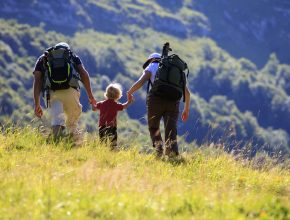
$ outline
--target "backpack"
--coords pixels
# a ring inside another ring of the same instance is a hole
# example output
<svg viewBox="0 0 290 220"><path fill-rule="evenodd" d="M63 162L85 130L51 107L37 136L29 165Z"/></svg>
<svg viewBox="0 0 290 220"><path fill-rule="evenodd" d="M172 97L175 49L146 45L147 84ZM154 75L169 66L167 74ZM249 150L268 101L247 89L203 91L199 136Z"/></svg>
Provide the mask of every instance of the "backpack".
<svg viewBox="0 0 290 220"><path fill-rule="evenodd" d="M48 88L54 90L68 89L70 86L70 82L73 76L74 65L73 60L74 55L73 55L72 51L65 47L60 46L58 47L52 47L47 49L44 54L45 54L45 60L44 64L46 68L46 76L48 80L46 87L50 87Z"/></svg>
<svg viewBox="0 0 290 220"><path fill-rule="evenodd" d="M154 82L152 83L152 87L148 95L153 94L168 100L176 101L180 100L183 95L183 101L185 101L184 92L185 94L186 79L188 76L189 71L187 65L178 55L174 54L168 56L168 51L171 50L168 42L168 47L167 51L163 47L163 51L161 59L159 62L159 66L156 74ZM187 69L188 70L187 75L183 72Z"/></svg>
<svg viewBox="0 0 290 220"><path fill-rule="evenodd" d="M55 47L51 47L47 49L44 53L43 60L43 67L45 72L42 84L42 91L43 97L46 96L46 104L47 108L50 107L50 90L58 90L67 89L71 87L76 89L80 89L79 82L81 80L79 75L77 71L77 67L75 63L76 56L72 52L71 50L66 47L60 46Z"/></svg>

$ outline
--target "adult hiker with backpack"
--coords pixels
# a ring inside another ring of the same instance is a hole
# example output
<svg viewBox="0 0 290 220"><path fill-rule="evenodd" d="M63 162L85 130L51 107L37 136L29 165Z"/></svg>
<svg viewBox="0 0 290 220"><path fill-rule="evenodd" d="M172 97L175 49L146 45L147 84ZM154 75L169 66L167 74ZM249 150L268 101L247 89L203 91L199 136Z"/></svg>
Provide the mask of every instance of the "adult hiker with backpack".
<svg viewBox="0 0 290 220"><path fill-rule="evenodd" d="M159 157L163 155L164 146L160 131L160 122L163 117L165 131L165 155L172 156L176 156L179 154L177 142L177 124L179 112L179 104L182 97L185 104L181 116L183 123L189 118L190 97L190 93L186 83L186 75L184 71L187 69L187 64L179 58L176 54L168 55L168 52L172 50L166 42L163 47L162 56L158 53L152 53L144 64L143 67L144 70L141 76L127 92L128 96L132 96L134 92L141 88L148 81L147 94L147 106L148 126L152 142L157 154Z"/></svg>
<svg viewBox="0 0 290 220"><path fill-rule="evenodd" d="M74 139L78 139L78 128L77 130L78 123L82 110L82 106L79 101L80 97L80 89L78 81L81 80L86 90L89 101L92 106L96 105L96 101L92 93L89 74L84 67L80 58L72 52L69 45L63 41L47 49L38 59L35 65L33 73L34 75L33 89L34 101L34 112L37 117L41 118L43 114L43 110L40 104L40 96L42 92L46 100L46 104L51 114L51 120L52 132L54 140L62 136L65 127L67 128L68 132Z"/></svg>

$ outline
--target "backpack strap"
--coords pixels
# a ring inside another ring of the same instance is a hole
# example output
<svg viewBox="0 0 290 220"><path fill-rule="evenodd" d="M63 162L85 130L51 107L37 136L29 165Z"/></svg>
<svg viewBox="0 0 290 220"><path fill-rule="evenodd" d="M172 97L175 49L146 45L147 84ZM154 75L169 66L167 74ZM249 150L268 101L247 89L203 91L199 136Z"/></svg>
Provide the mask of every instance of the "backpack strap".
<svg viewBox="0 0 290 220"><path fill-rule="evenodd" d="M72 51L71 54L71 63L73 67L73 68L77 74L73 74L73 77L77 79L82 82L81 78L79 76L79 70L77 64L76 66L76 61L77 57Z"/></svg>
<svg viewBox="0 0 290 220"><path fill-rule="evenodd" d="M151 86L152 88L153 82L152 84L151 79L149 79L147 85L147 93L149 93L150 87Z"/></svg>
<svg viewBox="0 0 290 220"><path fill-rule="evenodd" d="M42 97L46 99L46 108L49 108L50 106L50 94L49 87L46 83L47 72L48 70L47 61L47 57L48 51L46 50L41 58L41 60L43 67L43 76L41 92L42 92Z"/></svg>
<svg viewBox="0 0 290 220"><path fill-rule="evenodd" d="M153 83L149 77L149 79L147 85L147 95L149 93L150 87L151 86L152 88ZM154 59L148 64L148 65L152 63L160 63L161 59L156 59L158 58ZM155 77L156 79L156 74Z"/></svg>
<svg viewBox="0 0 290 220"><path fill-rule="evenodd" d="M46 54L47 56L46 52L47 54L46 50L45 52L41 58L40 57L40 62L42 62L42 77L43 75L42 83L41 87L42 97L44 97L45 93L48 88L47 84L46 86L47 69L48 71L47 63L47 59Z"/></svg>
<svg viewBox="0 0 290 220"><path fill-rule="evenodd" d="M76 59L77 59L76 55L72 52L71 53L71 59L70 60L73 66L74 69L76 69L74 70L78 72L78 68L76 64Z"/></svg>

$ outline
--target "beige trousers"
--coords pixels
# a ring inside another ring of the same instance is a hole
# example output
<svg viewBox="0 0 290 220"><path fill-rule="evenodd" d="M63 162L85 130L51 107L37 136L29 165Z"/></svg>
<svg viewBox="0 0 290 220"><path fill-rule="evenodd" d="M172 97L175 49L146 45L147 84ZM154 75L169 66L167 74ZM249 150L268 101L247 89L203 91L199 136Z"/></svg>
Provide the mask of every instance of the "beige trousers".
<svg viewBox="0 0 290 220"><path fill-rule="evenodd" d="M50 103L51 107L50 108L51 121L51 125L54 126L58 125L65 126L68 130L69 133L73 134L77 133L78 122L82 111L82 106L79 101L80 97L80 92L73 88L69 88L69 89L50 91L50 97L51 95Z"/></svg>

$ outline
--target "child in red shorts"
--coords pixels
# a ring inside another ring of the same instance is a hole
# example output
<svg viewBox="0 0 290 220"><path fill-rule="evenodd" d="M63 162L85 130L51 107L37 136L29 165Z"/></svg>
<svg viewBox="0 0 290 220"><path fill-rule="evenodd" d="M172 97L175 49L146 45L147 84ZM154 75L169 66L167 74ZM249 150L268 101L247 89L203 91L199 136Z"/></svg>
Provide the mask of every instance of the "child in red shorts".
<svg viewBox="0 0 290 220"><path fill-rule="evenodd" d="M118 111L122 111L122 110L127 108L133 101L133 99L129 98L126 103L118 103L117 101L121 98L122 94L122 89L120 84L116 83L111 83L113 84L108 85L106 89L106 91L104 95L106 99L97 103L95 107L94 106L93 111L99 110L100 112L99 125L99 137L101 141L102 142L108 140L109 140L111 149L115 149L117 146L117 115Z"/></svg>

